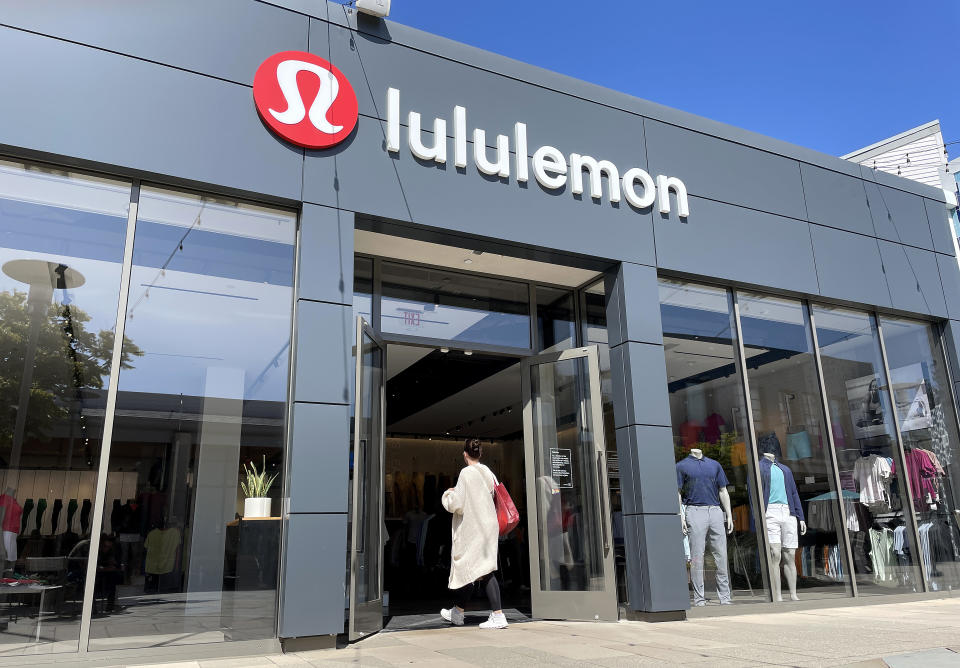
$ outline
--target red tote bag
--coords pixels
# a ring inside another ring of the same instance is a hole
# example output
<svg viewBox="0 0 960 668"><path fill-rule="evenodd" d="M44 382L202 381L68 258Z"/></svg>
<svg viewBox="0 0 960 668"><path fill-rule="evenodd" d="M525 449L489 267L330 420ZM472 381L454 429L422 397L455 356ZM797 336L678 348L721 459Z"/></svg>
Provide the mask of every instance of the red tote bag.
<svg viewBox="0 0 960 668"><path fill-rule="evenodd" d="M515 528L519 522L519 513L504 484L497 482L494 492L494 499L497 516L499 524L499 533L502 537L507 534Z"/></svg>

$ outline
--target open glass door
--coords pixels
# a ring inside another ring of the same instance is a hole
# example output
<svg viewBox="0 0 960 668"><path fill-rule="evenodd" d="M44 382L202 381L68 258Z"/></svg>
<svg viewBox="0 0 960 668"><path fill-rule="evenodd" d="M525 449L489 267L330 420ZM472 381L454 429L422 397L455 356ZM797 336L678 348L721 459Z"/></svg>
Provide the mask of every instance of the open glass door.
<svg viewBox="0 0 960 668"><path fill-rule="evenodd" d="M522 364L523 409L529 533L532 612L535 617L550 619L616 620L618 615L602 415L598 355L596 347L585 347L527 358Z"/></svg>
<svg viewBox="0 0 960 668"><path fill-rule="evenodd" d="M384 459L384 419L385 347L372 328L362 317L358 317L356 329L356 364L353 445L351 460L352 501L350 511L351 548L348 638L352 641L381 630L383 625L382 594L383 583L382 550Z"/></svg>

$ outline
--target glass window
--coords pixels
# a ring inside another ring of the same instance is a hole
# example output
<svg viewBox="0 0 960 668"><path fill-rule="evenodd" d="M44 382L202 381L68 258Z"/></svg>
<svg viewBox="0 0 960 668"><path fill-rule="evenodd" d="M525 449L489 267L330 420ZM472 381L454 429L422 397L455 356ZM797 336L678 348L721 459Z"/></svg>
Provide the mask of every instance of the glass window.
<svg viewBox="0 0 960 668"><path fill-rule="evenodd" d="M764 549L756 534L750 491L755 481L753 451L748 441L748 427L741 370L738 361L731 295L722 289L661 279L659 287L665 353L679 489L686 532L676 538L683 541L689 565L692 605L701 607L709 600L719 604L769 601L760 558Z"/></svg>
<svg viewBox="0 0 960 668"><path fill-rule="evenodd" d="M373 264L373 259L356 256L354 265L353 310L354 319L358 316L363 316L368 322L372 323ZM354 335L351 341L356 340Z"/></svg>
<svg viewBox="0 0 960 668"><path fill-rule="evenodd" d="M741 293L739 299L742 331L755 429L755 440L760 456L761 491L770 556L771 587L774 598L816 598L850 595L849 570L840 532L843 526L822 407L822 399L808 318L804 306L798 301Z"/></svg>
<svg viewBox="0 0 960 668"><path fill-rule="evenodd" d="M554 352L574 347L576 343L576 321L573 292L567 290L538 286L536 288L537 316L540 350L544 352Z"/></svg>
<svg viewBox="0 0 960 668"><path fill-rule="evenodd" d="M935 591L954 589L960 582L960 533L958 529L960 501L960 455L956 417L948 384L948 378L939 338L932 326L926 323L896 318L880 318L906 463L906 476L912 496L921 544L916 552L925 565L930 588Z"/></svg>
<svg viewBox="0 0 960 668"><path fill-rule="evenodd" d="M125 363L120 373L98 563L90 646L91 650L265 638L275 635L284 431L293 294L293 276L296 221L293 214L229 201L144 188L140 195L126 324ZM250 479L254 473L274 482L268 489Z"/></svg>
<svg viewBox="0 0 960 668"><path fill-rule="evenodd" d="M3 537L1 550L3 577L22 581L15 586L0 585L0 605L8 611L0 628L0 652L6 655L37 651L35 645L46 645L41 651L78 651L80 620L107 392L109 382L131 185L57 170L0 161L0 397L0 472L3 478L0 511ZM130 341L122 363L131 364L139 351Z"/></svg>
<svg viewBox="0 0 960 668"><path fill-rule="evenodd" d="M865 313L838 308L814 306L813 310L841 486L841 490L859 595L923 591L915 558L906 539L910 534L908 504L902 492L902 475L894 472L897 459L897 437L877 328L873 316Z"/></svg>
<svg viewBox="0 0 960 668"><path fill-rule="evenodd" d="M383 332L471 343L530 348L530 321L529 290L526 284L421 267L383 262L382 267L382 304L381 327Z"/></svg>

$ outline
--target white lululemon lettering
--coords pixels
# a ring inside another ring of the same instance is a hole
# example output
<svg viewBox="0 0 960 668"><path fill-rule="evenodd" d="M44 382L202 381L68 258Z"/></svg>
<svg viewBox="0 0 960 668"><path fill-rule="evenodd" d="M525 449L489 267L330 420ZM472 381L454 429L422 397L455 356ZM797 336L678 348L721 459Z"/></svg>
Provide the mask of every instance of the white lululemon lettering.
<svg viewBox="0 0 960 668"><path fill-rule="evenodd" d="M653 204L656 198L656 188L652 177L644 170L640 168L631 168L623 175L623 192L629 204L635 208L642 209L649 207ZM636 189L637 182L643 187L643 195L638 195Z"/></svg>
<svg viewBox="0 0 960 668"><path fill-rule="evenodd" d="M664 214L669 214L671 210L669 191L674 190L677 200L677 212L679 217L688 217L689 213L689 209L687 193L685 186L681 180L677 178L658 175L657 180L657 186L659 201L659 211Z"/></svg>
<svg viewBox="0 0 960 668"><path fill-rule="evenodd" d="M525 183L529 180L531 164L534 178L546 190L562 189L569 182L572 195L584 194L584 175L589 181L589 196L595 200L603 199L603 184L606 179L609 202L616 205L623 197L634 209L645 209L657 202L660 213L668 214L672 211L671 190L675 196L677 215L683 219L689 216L688 194L685 185L679 178L662 175L653 177L644 169L637 167L630 168L621 176L618 168L613 162L577 153L565 154L553 146L545 145L536 149L528 162L528 129L526 123L516 122L512 134L516 182ZM473 140L473 162L480 173L509 178L511 171L511 136L497 134L495 150L486 146L486 130L477 127L470 133L467 123L467 110L462 106L453 106L453 162L457 168L466 169L470 160L468 142ZM412 154L422 160L445 164L447 159L447 120L439 117L433 120L433 146L425 146L422 135L422 118L418 112L409 111L407 118L407 144ZM403 126L401 122L400 91L389 87L387 94L387 152L399 153ZM336 94L336 80L324 87L324 75L318 73L322 80L321 91L309 110L311 121L324 117ZM289 108L283 114L270 110L277 117L302 120L305 112L298 94L288 101ZM490 151L495 151L495 157L490 158ZM336 126L326 124L336 132Z"/></svg>
<svg viewBox="0 0 960 668"><path fill-rule="evenodd" d="M411 152L422 160L432 160L443 165L446 161L447 144L446 129L446 121L442 119L434 119L433 138L434 142L432 147L426 147L422 142L421 118L419 113L410 111L408 121L408 141Z"/></svg>
<svg viewBox="0 0 960 668"><path fill-rule="evenodd" d="M602 199L602 173L606 172L609 185L609 201L613 203L620 201L620 179L618 170L614 164L606 160L597 160L590 156L583 156L575 153L570 155L570 167L571 191L575 194L583 194L583 170L586 169L590 178L590 196L595 199Z"/></svg>

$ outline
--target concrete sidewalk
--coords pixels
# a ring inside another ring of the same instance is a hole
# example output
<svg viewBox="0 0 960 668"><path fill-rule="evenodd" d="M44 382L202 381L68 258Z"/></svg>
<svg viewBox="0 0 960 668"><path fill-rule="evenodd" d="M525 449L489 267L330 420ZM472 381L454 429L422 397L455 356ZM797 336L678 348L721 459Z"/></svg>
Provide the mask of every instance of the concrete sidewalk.
<svg viewBox="0 0 960 668"><path fill-rule="evenodd" d="M224 668L290 666L489 666L506 668L516 666L602 666L613 667L691 665L712 666L848 666L860 668L937 668L960 665L960 599L941 599L928 601L702 619L654 624L635 622L606 623L534 622L513 625L505 631L482 631L475 627L382 633L341 649L281 655L235 658L171 664L152 664L169 668Z"/></svg>

